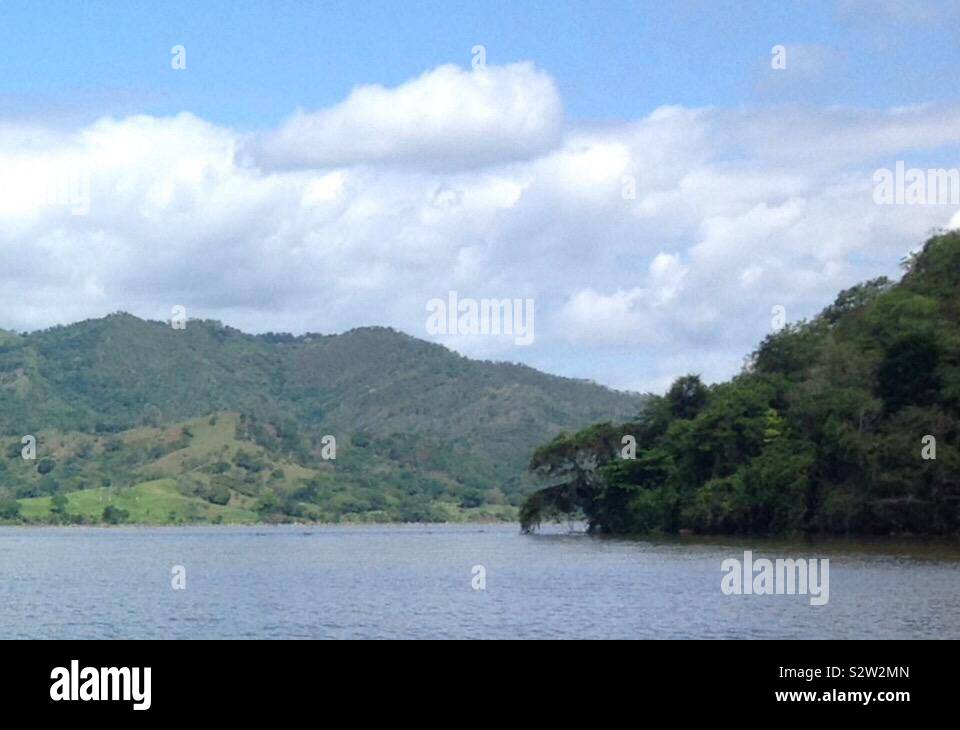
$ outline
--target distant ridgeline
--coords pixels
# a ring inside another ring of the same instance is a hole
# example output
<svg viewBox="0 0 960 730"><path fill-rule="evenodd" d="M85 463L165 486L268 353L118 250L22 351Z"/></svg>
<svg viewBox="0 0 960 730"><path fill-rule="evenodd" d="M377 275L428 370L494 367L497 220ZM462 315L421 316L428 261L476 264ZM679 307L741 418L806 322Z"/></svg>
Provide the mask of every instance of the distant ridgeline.
<svg viewBox="0 0 960 730"><path fill-rule="evenodd" d="M550 376L520 365L473 361L437 346L385 328L362 328L339 335L249 335L212 321L190 321L184 329L119 314L25 335L0 331L0 520L51 522L153 522L319 520L431 521L473 519L516 519L518 507L533 488L524 467L536 445L563 431L580 428L598 419L632 419L643 409L643 396L615 392L588 382Z"/></svg>
<svg viewBox="0 0 960 730"><path fill-rule="evenodd" d="M702 533L958 534L960 528L960 233L952 232L929 239L921 252L908 258L900 283L880 278L845 291L815 319L786 327L762 341L744 372L729 382L706 388L695 374L677 379L666 396L653 399L639 419L617 425L602 423L573 434L560 436L535 451L529 469L555 484L530 496L521 508L522 529L532 530L543 520L571 514L585 516L592 530L610 533L676 532L686 530Z"/></svg>

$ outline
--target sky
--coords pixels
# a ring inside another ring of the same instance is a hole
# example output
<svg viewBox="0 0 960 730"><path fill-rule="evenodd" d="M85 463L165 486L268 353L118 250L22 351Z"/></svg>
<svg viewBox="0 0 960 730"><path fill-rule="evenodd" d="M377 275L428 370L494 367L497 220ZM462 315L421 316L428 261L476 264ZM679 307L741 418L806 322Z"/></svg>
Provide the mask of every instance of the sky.
<svg viewBox="0 0 960 730"><path fill-rule="evenodd" d="M937 228L960 226L960 207L952 197L917 204L877 204L875 173L897 167L955 170L960 163L960 1L832 0L801 2L515 2L178 2L0 3L0 328L27 331L122 311L164 321L178 305L191 317L217 319L246 331L339 332L365 325L391 326L473 357L517 362L622 389L661 392L679 375L695 371L711 382L731 377L783 313L789 322L815 315L843 288L880 275L897 276L899 259ZM536 337L527 345L510 336L435 333L427 325L427 304L452 292L462 299L532 299Z"/></svg>

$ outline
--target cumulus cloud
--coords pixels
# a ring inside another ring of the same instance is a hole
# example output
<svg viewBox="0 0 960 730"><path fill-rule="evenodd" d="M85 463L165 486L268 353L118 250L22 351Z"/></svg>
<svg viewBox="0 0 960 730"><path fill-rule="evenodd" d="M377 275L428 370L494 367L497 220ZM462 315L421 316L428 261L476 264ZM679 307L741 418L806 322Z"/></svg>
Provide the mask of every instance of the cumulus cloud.
<svg viewBox="0 0 960 730"><path fill-rule="evenodd" d="M604 125L562 124L552 80L529 65L466 72L444 67L391 91L368 92L394 101L398 111L378 129L392 131L382 146L359 121L367 111L354 94L304 133L356 125L356 140L343 128L335 145L319 131L314 143L286 148L286 165L274 167L251 157L248 137L193 116L108 118L72 131L0 123L0 287L4 294L3 329L32 329L122 310L162 320L179 304L193 317L212 317L249 331L333 332L370 324L390 325L426 339L426 302L455 290L461 298L533 298L536 309L535 341L518 348L513 337L435 337L470 356L511 360L624 388L662 390L674 376L694 370L713 380L730 376L770 328L773 307L783 306L789 320L809 316L830 302L838 290L881 274L896 275L898 259L935 227L960 224L955 206L877 206L873 201L873 171L903 158L908 166L956 167L960 148L960 108L945 106L877 111L833 109L694 109L666 106L643 118ZM408 130L400 120L416 119L414 98L428 86L441 96L444 83L464 89L473 122L459 126L436 109ZM284 140L285 124L272 139Z"/></svg>
<svg viewBox="0 0 960 730"><path fill-rule="evenodd" d="M681 289L689 268L681 264L679 254L658 253L650 264L645 286L626 290L620 289L608 294L600 293L589 287L574 293L563 306L559 316L561 333L568 341L578 344L633 346L664 345L670 340L671 333L663 328L664 320L650 316L653 311L671 307Z"/></svg>
<svg viewBox="0 0 960 730"><path fill-rule="evenodd" d="M552 78L529 63L517 63L504 66L479 67L468 72L454 65L444 65L390 90L376 84L357 87L343 103L321 111L296 113L276 131L250 141L250 155L263 166L273 168L313 168L365 163L398 163L442 169L473 167L533 157L558 144L562 126L562 105Z"/></svg>

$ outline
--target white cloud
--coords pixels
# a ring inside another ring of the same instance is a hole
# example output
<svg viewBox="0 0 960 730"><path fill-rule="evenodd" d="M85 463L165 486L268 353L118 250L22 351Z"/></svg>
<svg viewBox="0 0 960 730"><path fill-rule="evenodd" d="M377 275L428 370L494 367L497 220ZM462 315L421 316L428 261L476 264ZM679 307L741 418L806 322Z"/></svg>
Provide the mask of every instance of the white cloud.
<svg viewBox="0 0 960 730"><path fill-rule="evenodd" d="M454 65L441 66L395 88L370 85L355 88L346 100L331 108L313 112L298 112L274 132L251 141L249 152L258 163L271 168L311 168L366 163L397 163L441 169L455 169L530 158L558 144L562 128L562 105L552 78L529 63L516 64L486 67L465 71Z"/></svg>
<svg viewBox="0 0 960 730"><path fill-rule="evenodd" d="M303 133L354 123L359 134L327 139L323 133L286 150L297 169L266 168L247 159L244 135L193 116L108 118L69 133L0 123L0 287L5 298L0 328L32 329L123 309L156 319L168 318L173 305L185 305L190 317L213 317L247 330L338 331L366 324L391 325L425 338L425 302L453 290L470 298L534 298L537 336L530 347L514 347L513 338L465 337L447 343L472 356L514 360L620 387L661 389L673 376L692 371L711 379L728 377L770 328L772 306L785 306L789 320L811 315L830 302L838 290L880 274L896 275L898 258L938 225L960 225L960 215L950 206L876 206L872 197L874 168L917 155L939 167L956 167L960 138L960 107L935 106L883 111L791 109L737 110L664 107L642 119L600 126L560 126L559 103L550 78L528 66L488 67L485 78L444 66L392 91L358 92ZM424 87L443 95L446 83L462 90L471 121L461 127L438 106L418 130L404 131ZM68 200L38 193L79 170L89 175L89 214L74 215ZM368 97L397 107L382 127L387 141L377 147L362 120ZM625 175L635 180L635 197L623 196Z"/></svg>

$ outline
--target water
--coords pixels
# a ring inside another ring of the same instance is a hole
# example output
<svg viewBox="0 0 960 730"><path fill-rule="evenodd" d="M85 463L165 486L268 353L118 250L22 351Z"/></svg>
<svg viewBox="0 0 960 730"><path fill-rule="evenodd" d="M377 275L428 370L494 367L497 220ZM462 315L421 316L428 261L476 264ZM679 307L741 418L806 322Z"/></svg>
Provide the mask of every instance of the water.
<svg viewBox="0 0 960 730"><path fill-rule="evenodd" d="M736 540L628 541L559 532L523 537L513 525L125 528L0 528L0 638L872 638L960 638L960 544L846 541L791 543ZM769 557L830 557L830 603L813 608L807 596L725 596L720 589L722 559L742 556L744 548ZM186 569L186 590L171 589L171 568L179 564ZM474 565L486 568L486 590L472 589Z"/></svg>

